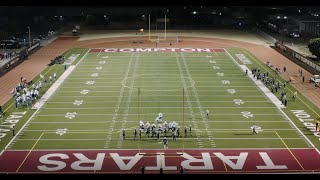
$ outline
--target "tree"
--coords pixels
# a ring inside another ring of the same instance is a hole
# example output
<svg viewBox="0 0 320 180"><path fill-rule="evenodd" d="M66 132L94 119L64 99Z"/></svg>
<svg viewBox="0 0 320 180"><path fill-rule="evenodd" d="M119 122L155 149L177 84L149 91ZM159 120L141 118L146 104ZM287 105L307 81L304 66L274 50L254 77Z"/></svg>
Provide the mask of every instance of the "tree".
<svg viewBox="0 0 320 180"><path fill-rule="evenodd" d="M320 56L320 38L313 38L315 39L310 39L308 46L309 49L311 53L317 57L319 60Z"/></svg>

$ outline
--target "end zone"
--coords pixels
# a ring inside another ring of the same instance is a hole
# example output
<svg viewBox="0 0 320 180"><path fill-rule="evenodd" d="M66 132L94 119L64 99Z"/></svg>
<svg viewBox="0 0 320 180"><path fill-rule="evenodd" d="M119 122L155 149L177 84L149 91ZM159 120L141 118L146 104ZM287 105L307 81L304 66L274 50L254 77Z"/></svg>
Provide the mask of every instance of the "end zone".
<svg viewBox="0 0 320 180"><path fill-rule="evenodd" d="M65 150L36 150L31 152L25 160L25 158L30 151L26 150L6 150L0 157L0 173L140 173L140 169L143 165L147 173L158 173L161 166L165 173L178 173L181 166L185 168L185 173L207 174L216 173L311 173L320 173L320 156L316 150L312 148L303 148L283 149L279 149L199 149L188 149L184 150L180 149L158 150Z"/></svg>

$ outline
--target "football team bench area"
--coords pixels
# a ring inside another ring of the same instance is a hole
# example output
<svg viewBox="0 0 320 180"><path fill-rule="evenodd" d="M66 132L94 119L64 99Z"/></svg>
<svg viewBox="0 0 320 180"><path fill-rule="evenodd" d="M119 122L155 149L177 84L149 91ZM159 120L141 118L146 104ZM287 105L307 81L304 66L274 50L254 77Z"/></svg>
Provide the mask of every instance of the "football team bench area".
<svg viewBox="0 0 320 180"><path fill-rule="evenodd" d="M0 173L137 173L141 173L141 168L147 173L159 173L160 168L165 173L179 173L182 167L185 173L316 173L320 172L320 154L314 143L302 132L297 114L305 112L299 109L304 99L293 97L295 90L288 83L286 88L283 79L248 51L238 48L97 48L93 49L72 49L65 56L66 61L73 59L67 66L57 65L51 68L62 68L58 71L58 79L47 86L42 97L30 108L22 106L12 110L9 120L27 118L26 122L7 145L0 157ZM12 136L12 128L2 123L1 130L7 137ZM317 129L313 132L317 135Z"/></svg>

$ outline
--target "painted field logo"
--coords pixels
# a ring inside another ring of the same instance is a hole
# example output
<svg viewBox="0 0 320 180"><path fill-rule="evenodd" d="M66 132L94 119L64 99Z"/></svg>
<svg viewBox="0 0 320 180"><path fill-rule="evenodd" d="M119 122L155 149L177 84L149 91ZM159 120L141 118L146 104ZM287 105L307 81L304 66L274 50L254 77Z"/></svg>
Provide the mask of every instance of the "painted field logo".
<svg viewBox="0 0 320 180"><path fill-rule="evenodd" d="M303 123L303 124L309 131L313 133L314 136L319 137L320 137L320 134L317 134L316 129L316 127L314 123L315 120L308 114L303 110L291 110L292 113L297 117L299 121Z"/></svg>
<svg viewBox="0 0 320 180"><path fill-rule="evenodd" d="M121 52L125 53L132 52L188 52L186 53L191 52L225 52L225 50L220 48L119 48L121 49L115 48L110 48L106 49L102 49L101 51L98 50L100 49L96 49L93 51L90 52L104 52L107 53ZM207 58L211 58L213 56L207 55Z"/></svg>
<svg viewBox="0 0 320 180"><path fill-rule="evenodd" d="M243 64L251 64L253 63L242 54L235 54L238 58Z"/></svg>
<svg viewBox="0 0 320 180"><path fill-rule="evenodd" d="M179 169L182 165L188 173L249 173L262 172L266 173L297 172L320 172L320 155L314 148L285 149L234 149L230 150L222 149L209 150L193 149L180 150L176 149L168 150L123 150L119 149L115 150L69 150L65 151L61 150L43 151L39 150L35 151L23 151L6 150L0 157L0 172L67 172L71 173L84 172L93 173L97 172L130 173L140 173L140 169L143 165L147 173L149 172L158 173L160 168L167 172L179 173ZM57 129L62 136L68 129ZM10 160L14 157L14 162Z"/></svg>
<svg viewBox="0 0 320 180"><path fill-rule="evenodd" d="M79 54L72 54L65 62L64 64L70 65L81 55Z"/></svg>
<svg viewBox="0 0 320 180"><path fill-rule="evenodd" d="M28 111L23 111L25 112L11 112L13 113L8 116L10 117L7 117L4 121L0 123L0 143L3 137L4 138L7 134L20 120L27 112Z"/></svg>

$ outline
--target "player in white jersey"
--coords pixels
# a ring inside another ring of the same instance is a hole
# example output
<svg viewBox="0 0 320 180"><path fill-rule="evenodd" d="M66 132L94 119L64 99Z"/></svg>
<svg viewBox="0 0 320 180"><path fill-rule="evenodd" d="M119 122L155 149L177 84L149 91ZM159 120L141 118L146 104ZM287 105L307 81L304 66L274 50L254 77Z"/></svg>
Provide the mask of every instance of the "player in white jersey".
<svg viewBox="0 0 320 180"><path fill-rule="evenodd" d="M39 92L36 88L34 92L35 96L34 94L36 100L37 99L39 98Z"/></svg>
<svg viewBox="0 0 320 180"><path fill-rule="evenodd" d="M172 128L172 122L169 122L169 128L167 129L171 130Z"/></svg>
<svg viewBox="0 0 320 180"><path fill-rule="evenodd" d="M31 97L30 91L28 89L26 92L26 96L29 97Z"/></svg>
<svg viewBox="0 0 320 180"><path fill-rule="evenodd" d="M158 115L159 121L162 121L163 114L160 112Z"/></svg>
<svg viewBox="0 0 320 180"><path fill-rule="evenodd" d="M165 121L164 120L163 127L167 128L167 122Z"/></svg>
<svg viewBox="0 0 320 180"><path fill-rule="evenodd" d="M22 94L22 101L25 106L27 103L26 99L26 95L24 94Z"/></svg>
<svg viewBox="0 0 320 180"><path fill-rule="evenodd" d="M43 82L39 81L39 90L43 89L42 88L42 83Z"/></svg>
<svg viewBox="0 0 320 180"><path fill-rule="evenodd" d="M171 130L173 131L177 130L176 129L177 124L174 120L171 125Z"/></svg>
<svg viewBox="0 0 320 180"><path fill-rule="evenodd" d="M146 126L146 129L149 129L150 127L150 123L148 121L145 126Z"/></svg>
<svg viewBox="0 0 320 180"><path fill-rule="evenodd" d="M144 128L144 124L142 120L140 120L139 123L140 130L141 132Z"/></svg>
<svg viewBox="0 0 320 180"><path fill-rule="evenodd" d="M54 81L56 81L57 76L56 78L56 73L55 71L53 75Z"/></svg>
<svg viewBox="0 0 320 180"><path fill-rule="evenodd" d="M40 74L40 81L44 81L44 75Z"/></svg>

